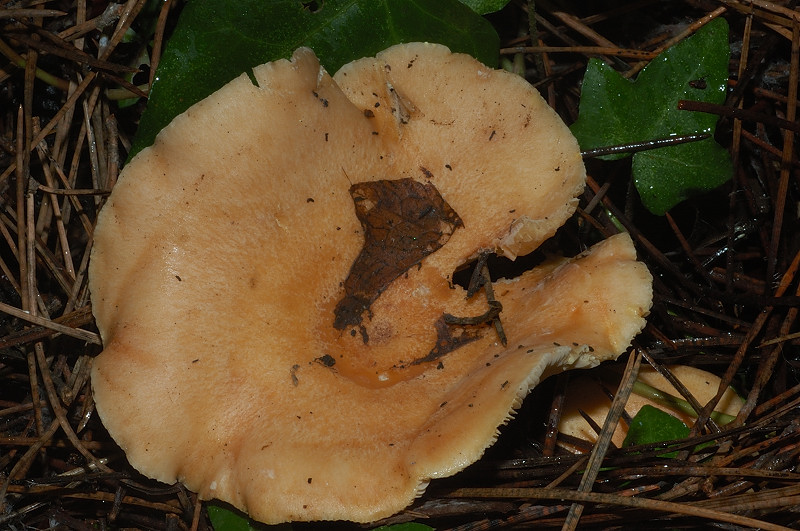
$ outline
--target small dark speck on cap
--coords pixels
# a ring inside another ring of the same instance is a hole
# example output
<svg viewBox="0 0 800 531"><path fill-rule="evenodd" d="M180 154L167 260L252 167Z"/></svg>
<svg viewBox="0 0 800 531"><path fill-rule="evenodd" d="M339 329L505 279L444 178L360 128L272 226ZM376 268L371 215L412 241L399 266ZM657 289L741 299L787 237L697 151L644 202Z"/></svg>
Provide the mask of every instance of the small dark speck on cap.
<svg viewBox="0 0 800 531"><path fill-rule="evenodd" d="M324 366L329 368L334 366L336 362L335 358L334 358L329 354L324 354L324 355L313 360L317 362Z"/></svg>

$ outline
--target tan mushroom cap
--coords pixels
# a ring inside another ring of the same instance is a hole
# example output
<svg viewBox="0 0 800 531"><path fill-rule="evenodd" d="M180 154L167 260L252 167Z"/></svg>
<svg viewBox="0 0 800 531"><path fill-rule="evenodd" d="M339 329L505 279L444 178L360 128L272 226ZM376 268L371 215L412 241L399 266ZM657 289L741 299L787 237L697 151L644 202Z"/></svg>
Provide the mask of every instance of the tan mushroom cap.
<svg viewBox="0 0 800 531"><path fill-rule="evenodd" d="M503 347L493 326L447 328L445 332L472 334L464 345L443 337L442 315L477 316L488 310L483 291L465 301L465 290L451 283L453 270L487 250L514 256L532 251L572 214L585 179L578 146L564 124L531 86L515 75L495 70L438 45L413 43L344 66L332 80L309 49L299 49L291 58L254 68L255 86L245 74L179 116L126 167L98 220L90 272L93 308L106 350L95 360L92 377L98 413L135 468L164 482L181 481L204 497L225 500L267 523L295 520L340 519L366 522L390 515L410 504L432 478L449 476L478 459L528 391L545 376L569 368L594 366L623 352L642 325L651 300L651 279L626 234L610 238L575 259L558 259L512 280L492 283L508 341ZM462 221L440 247L383 287L358 326L334 329L334 310L345 295L343 285L365 243L364 229L355 214L351 185L399 179L433 186ZM424 362L438 341L453 347Z"/></svg>

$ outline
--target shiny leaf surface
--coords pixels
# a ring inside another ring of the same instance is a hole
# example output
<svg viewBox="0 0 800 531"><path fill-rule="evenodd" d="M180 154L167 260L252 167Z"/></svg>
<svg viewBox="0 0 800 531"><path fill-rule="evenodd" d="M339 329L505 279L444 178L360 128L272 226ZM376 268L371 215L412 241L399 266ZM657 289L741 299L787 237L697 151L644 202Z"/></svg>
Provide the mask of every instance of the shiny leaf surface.
<svg viewBox="0 0 800 531"><path fill-rule="evenodd" d="M717 122L716 115L678 110L679 100L690 100L718 104L724 102L727 85L729 52L727 23L722 19L716 19L702 28L694 35L663 52L642 70L635 81L628 80L599 60L589 61L582 88L579 118L571 127L583 150L615 145L634 143L696 133L713 133ZM732 174L732 165L726 152L712 138L701 141L640 152L633 154L633 176L644 205L655 214L662 214L694 193L715 188L728 180ZM606 159L622 158L628 155L609 155Z"/></svg>

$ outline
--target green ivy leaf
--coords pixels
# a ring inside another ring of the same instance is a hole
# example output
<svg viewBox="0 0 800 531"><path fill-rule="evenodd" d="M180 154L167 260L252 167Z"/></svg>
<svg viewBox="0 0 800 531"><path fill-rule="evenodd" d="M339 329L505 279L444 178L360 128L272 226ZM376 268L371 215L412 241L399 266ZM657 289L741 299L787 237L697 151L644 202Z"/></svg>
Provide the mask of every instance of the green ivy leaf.
<svg viewBox="0 0 800 531"><path fill-rule="evenodd" d="M229 509L218 505L207 505L207 511L214 530L215 531L291 531L293 526L289 523L268 526L252 521L241 513Z"/></svg>
<svg viewBox="0 0 800 531"><path fill-rule="evenodd" d="M469 7L475 12L481 15L492 13L503 9L509 2L509 0L459 0Z"/></svg>
<svg viewBox="0 0 800 531"><path fill-rule="evenodd" d="M715 188L731 178L733 170L729 153L711 138L699 141L636 153L633 158L632 172L637 189L643 202L651 212L662 215L675 205L695 194Z"/></svg>
<svg viewBox="0 0 800 531"><path fill-rule="evenodd" d="M713 133L718 117L704 113L677 110L678 101L683 99L719 104L724 101L727 86L729 51L727 22L719 17L654 59L639 74L635 82L625 79L609 66L597 60L590 60L583 82L578 120L571 127L583 150L613 145L634 143L696 133ZM732 164L725 150L712 139L637 153L633 154L633 176L644 205L653 213L661 215L693 193L713 189L727 181L732 175ZM605 159L621 158L627 155L611 155Z"/></svg>
<svg viewBox="0 0 800 531"><path fill-rule="evenodd" d="M623 447L655 443L680 439L688 437L690 430L682 421L658 408L645 404L632 419L627 435L623 442ZM670 452L661 457L674 457L677 452Z"/></svg>
<svg viewBox="0 0 800 531"><path fill-rule="evenodd" d="M256 529L250 525L250 520L243 516L223 507L210 504L207 508L208 515L215 531L256 531Z"/></svg>
<svg viewBox="0 0 800 531"><path fill-rule="evenodd" d="M157 133L175 117L237 76L262 63L288 57L299 46L312 47L326 70L333 73L346 63L358 58L372 56L393 44L416 41L436 42L449 46L451 50L470 54L489 66L498 64L499 38L491 24L457 0L194 0L187 3L164 52L131 151L132 155L152 143Z"/></svg>

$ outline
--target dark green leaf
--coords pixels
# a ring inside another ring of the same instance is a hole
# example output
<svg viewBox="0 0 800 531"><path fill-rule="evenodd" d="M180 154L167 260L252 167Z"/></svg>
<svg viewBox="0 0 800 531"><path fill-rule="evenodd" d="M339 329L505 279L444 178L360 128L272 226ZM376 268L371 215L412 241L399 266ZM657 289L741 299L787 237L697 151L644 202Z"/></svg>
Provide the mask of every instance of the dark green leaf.
<svg viewBox="0 0 800 531"><path fill-rule="evenodd" d="M710 138L702 141L683 144L637 153L633 158L633 166L632 170L635 184L644 204L654 213L662 214L680 202L696 193L715 188L729 179L733 170L729 153L712 139Z"/></svg>
<svg viewBox="0 0 800 531"><path fill-rule="evenodd" d="M311 46L328 72L335 72L344 64L358 58L372 56L393 44L416 41L437 42L448 46L451 50L470 54L489 65L497 65L499 38L490 24L457 0L328 0L312 2L296 0L193 0L188 2L161 59L146 110L142 117L132 150L133 154L152 143L157 133L175 117L237 76L262 63L288 57L299 46Z"/></svg>
<svg viewBox="0 0 800 531"><path fill-rule="evenodd" d="M623 443L623 447L655 443L686 438L691 431L682 421L658 408L645 404L632 419L627 435ZM675 453L668 453L663 457L672 457Z"/></svg>
<svg viewBox="0 0 800 531"><path fill-rule="evenodd" d="M250 520L228 509L214 505L208 505L207 510L208 514L215 531L256 531L250 524Z"/></svg>
<svg viewBox="0 0 800 531"><path fill-rule="evenodd" d="M269 526L252 521L238 511L234 511L218 505L207 505L207 511L213 527L214 531L291 531L292 527L290 523Z"/></svg>
<svg viewBox="0 0 800 531"><path fill-rule="evenodd" d="M508 4L509 0L459 0L477 13L482 15L498 11L502 9Z"/></svg>
<svg viewBox="0 0 800 531"><path fill-rule="evenodd" d="M583 150L614 145L634 143L696 133L713 133L717 119L715 115L677 110L678 101L683 99L719 104L724 102L727 84L729 52L727 23L722 19L716 19L654 59L642 71L634 82L625 79L610 67L597 60L590 60L583 82L579 118L571 127ZM712 140L692 143L633 154L633 170L636 186L646 207L655 213L661 214L694 192L712 189L727 181L732 174L731 162L721 147ZM606 159L620 158L626 155L611 155Z"/></svg>

